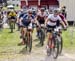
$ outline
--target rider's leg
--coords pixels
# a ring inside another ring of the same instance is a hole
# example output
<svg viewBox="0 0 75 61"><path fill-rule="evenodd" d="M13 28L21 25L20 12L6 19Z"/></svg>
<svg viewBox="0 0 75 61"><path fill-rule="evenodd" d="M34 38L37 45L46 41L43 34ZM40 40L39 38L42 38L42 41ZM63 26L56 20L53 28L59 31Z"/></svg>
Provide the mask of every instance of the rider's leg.
<svg viewBox="0 0 75 61"><path fill-rule="evenodd" d="M51 48L55 47L54 46L54 41L52 40L53 36L52 38L52 33L49 33L48 36L48 46ZM50 44L49 45L49 43L50 43Z"/></svg>
<svg viewBox="0 0 75 61"><path fill-rule="evenodd" d="M24 39L27 31L27 28L25 28L27 27L23 28L23 33L24 31L23 35Z"/></svg>
<svg viewBox="0 0 75 61"><path fill-rule="evenodd" d="M23 31L23 27L20 27L20 32L21 36L20 37L21 39L19 44L17 45L21 45L24 44L23 37L24 32Z"/></svg>
<svg viewBox="0 0 75 61"><path fill-rule="evenodd" d="M25 40L26 30L27 32L26 28L23 28L22 31L22 43L25 44Z"/></svg>
<svg viewBox="0 0 75 61"><path fill-rule="evenodd" d="M49 42L50 42L52 38L52 35L49 31L48 33L48 39L47 37L48 41L48 44L47 42L48 46L50 45Z"/></svg>

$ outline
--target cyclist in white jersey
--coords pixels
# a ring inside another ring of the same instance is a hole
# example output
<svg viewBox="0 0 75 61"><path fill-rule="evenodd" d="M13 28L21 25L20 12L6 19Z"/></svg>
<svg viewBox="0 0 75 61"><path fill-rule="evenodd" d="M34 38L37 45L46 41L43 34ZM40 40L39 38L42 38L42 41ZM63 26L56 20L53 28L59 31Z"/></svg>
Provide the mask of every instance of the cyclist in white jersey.
<svg viewBox="0 0 75 61"><path fill-rule="evenodd" d="M62 20L59 16L58 14L58 10L54 10L54 13L49 15L46 20L45 22L45 26L47 26L48 37L48 41L52 39L52 31L55 29L57 25L57 20L59 20L61 24L65 27L66 27ZM52 29L53 29L53 30L52 30Z"/></svg>

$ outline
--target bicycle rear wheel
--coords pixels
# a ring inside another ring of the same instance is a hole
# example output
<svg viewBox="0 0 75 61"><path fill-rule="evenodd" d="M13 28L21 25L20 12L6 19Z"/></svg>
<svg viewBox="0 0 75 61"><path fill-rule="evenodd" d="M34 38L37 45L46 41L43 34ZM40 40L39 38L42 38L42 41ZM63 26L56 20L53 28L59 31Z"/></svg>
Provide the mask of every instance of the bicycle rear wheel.
<svg viewBox="0 0 75 61"><path fill-rule="evenodd" d="M63 41L62 37L59 36L58 38L59 42L59 54L63 53L62 52L63 46Z"/></svg>

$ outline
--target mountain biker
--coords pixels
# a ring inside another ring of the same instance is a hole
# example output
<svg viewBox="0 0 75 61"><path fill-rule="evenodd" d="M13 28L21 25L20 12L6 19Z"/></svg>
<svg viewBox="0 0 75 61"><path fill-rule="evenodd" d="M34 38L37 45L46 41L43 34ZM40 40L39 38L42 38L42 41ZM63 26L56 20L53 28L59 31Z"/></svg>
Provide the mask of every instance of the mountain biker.
<svg viewBox="0 0 75 61"><path fill-rule="evenodd" d="M27 14L27 11L24 11L23 8L20 12L19 16L18 14L17 20L18 30L20 30L20 35L21 33L20 39L22 39L20 43L17 45L24 45L24 39L23 41L22 36L23 32L22 34L23 25L20 25L20 19L24 17L23 16Z"/></svg>
<svg viewBox="0 0 75 61"><path fill-rule="evenodd" d="M22 10L18 12L17 19L18 30L20 30L20 25L19 21L22 16L23 18L23 14L24 16L27 12L22 9Z"/></svg>
<svg viewBox="0 0 75 61"><path fill-rule="evenodd" d="M64 27L66 27L59 15L58 12L58 11L59 10L55 9L53 14L50 14L47 18L45 22L45 26L47 26L48 38L48 44L49 46L49 42L52 38L52 31L56 28L57 24L57 20L59 20Z"/></svg>
<svg viewBox="0 0 75 61"><path fill-rule="evenodd" d="M17 15L15 11L13 10L12 9L8 15L10 19L14 19L15 20L16 19L16 15Z"/></svg>
<svg viewBox="0 0 75 61"><path fill-rule="evenodd" d="M29 9L27 14L23 15L23 17L21 17L20 22L21 28L22 26L21 33L23 39L24 37L24 36L26 33L27 29L29 29L31 33L32 29L32 24L34 21L34 16L32 15L32 11L33 10ZM24 41L24 39L22 43L25 44Z"/></svg>
<svg viewBox="0 0 75 61"><path fill-rule="evenodd" d="M62 16L61 9L58 9L58 14L59 16L62 20L66 27L68 27L68 23L65 17L64 16L63 14ZM57 25L60 29L64 29L63 28L63 27L59 20L57 20ZM63 30L67 30L67 28L66 28Z"/></svg>
<svg viewBox="0 0 75 61"><path fill-rule="evenodd" d="M65 25L68 26L68 23L64 15L62 14L60 8L58 12L60 13L58 13Z"/></svg>
<svg viewBox="0 0 75 61"><path fill-rule="evenodd" d="M8 15L8 19L10 20L8 20L11 31L12 33L14 28L15 30L15 25L17 18L17 16L16 11L12 9L9 13ZM13 23L13 27L12 25Z"/></svg>
<svg viewBox="0 0 75 61"><path fill-rule="evenodd" d="M64 6L61 8L61 12L64 17L67 18L67 15L66 6Z"/></svg>
<svg viewBox="0 0 75 61"><path fill-rule="evenodd" d="M46 13L44 8L41 8L39 12L37 14L36 19L38 24L36 30L37 28L37 36L39 36L39 28L41 24L45 24L45 20L47 17Z"/></svg>
<svg viewBox="0 0 75 61"><path fill-rule="evenodd" d="M17 16L16 12L12 9L8 14L9 24L10 24L12 18L15 23L16 21L16 16Z"/></svg>

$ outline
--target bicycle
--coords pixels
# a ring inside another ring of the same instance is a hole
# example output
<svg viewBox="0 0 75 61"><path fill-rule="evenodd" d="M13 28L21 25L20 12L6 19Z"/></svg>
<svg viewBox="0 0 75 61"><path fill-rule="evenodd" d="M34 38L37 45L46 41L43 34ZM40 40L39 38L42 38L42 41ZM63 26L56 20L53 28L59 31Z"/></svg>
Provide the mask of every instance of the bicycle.
<svg viewBox="0 0 75 61"><path fill-rule="evenodd" d="M27 48L30 53L32 49L32 38L31 31L27 26L27 30L26 33L23 38L24 42L26 46L26 50L27 50Z"/></svg>
<svg viewBox="0 0 75 61"><path fill-rule="evenodd" d="M45 25L43 24L41 24L39 30L39 37L41 46L45 45L44 44L45 38Z"/></svg>
<svg viewBox="0 0 75 61"><path fill-rule="evenodd" d="M60 37L59 29L58 28L54 29L49 28L50 30L54 30L52 32L52 38L53 39L49 40L48 44L49 43L47 47L47 54L48 56L53 55L53 58L56 59L57 59L57 58L60 52L61 54L62 50L63 43L62 45L63 42L61 41L63 41L61 35Z"/></svg>

